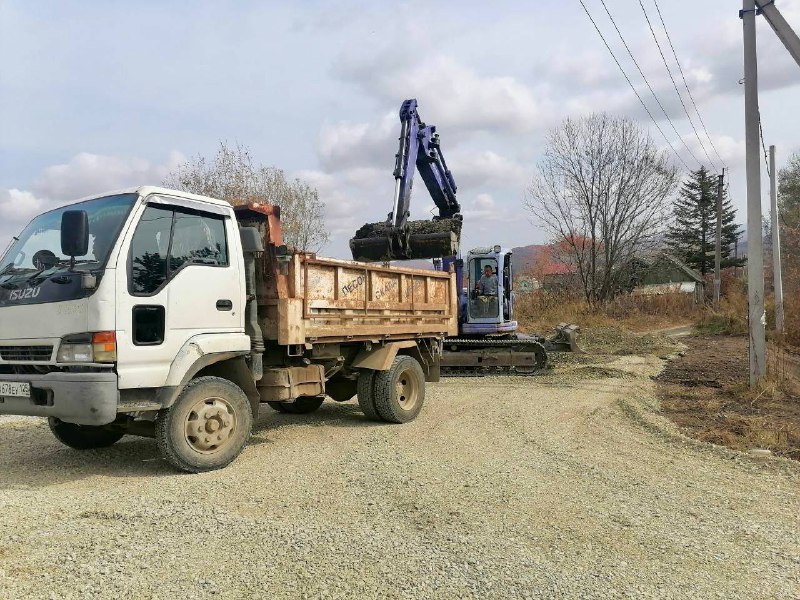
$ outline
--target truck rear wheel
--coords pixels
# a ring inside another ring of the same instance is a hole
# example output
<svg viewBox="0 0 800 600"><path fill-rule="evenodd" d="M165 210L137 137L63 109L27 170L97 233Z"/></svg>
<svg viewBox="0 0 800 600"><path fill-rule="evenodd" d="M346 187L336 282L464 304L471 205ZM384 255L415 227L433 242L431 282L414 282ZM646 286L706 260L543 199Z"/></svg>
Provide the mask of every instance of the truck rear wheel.
<svg viewBox="0 0 800 600"><path fill-rule="evenodd" d="M357 400L362 411L367 418L374 421L378 421L382 420L375 407L374 396L374 383L376 371L371 370L364 370L359 375L357 383Z"/></svg>
<svg viewBox="0 0 800 600"><path fill-rule="evenodd" d="M49 417L48 422L51 431L60 442L74 449L83 450L109 447L121 439L125 433L99 426L82 425L64 422L54 417Z"/></svg>
<svg viewBox="0 0 800 600"><path fill-rule="evenodd" d="M242 390L233 383L223 378L207 376L195 379L186 386L170 408L160 412L156 421L156 439L162 456L174 466L181 470L194 473L214 470L224 467L234 460L243 449L251 432L253 418L249 400Z"/></svg>
<svg viewBox="0 0 800 600"><path fill-rule="evenodd" d="M376 372L374 379L374 402L376 411L382 420L393 423L404 423L413 420L421 410L424 401L425 387L425 378L421 366L413 357L405 355L398 355L389 370Z"/></svg>
<svg viewBox="0 0 800 600"><path fill-rule="evenodd" d="M313 397L302 397L298 398L292 402L267 402L270 407L279 412L290 414L307 414L315 411L321 406L324 401L324 396L317 396Z"/></svg>

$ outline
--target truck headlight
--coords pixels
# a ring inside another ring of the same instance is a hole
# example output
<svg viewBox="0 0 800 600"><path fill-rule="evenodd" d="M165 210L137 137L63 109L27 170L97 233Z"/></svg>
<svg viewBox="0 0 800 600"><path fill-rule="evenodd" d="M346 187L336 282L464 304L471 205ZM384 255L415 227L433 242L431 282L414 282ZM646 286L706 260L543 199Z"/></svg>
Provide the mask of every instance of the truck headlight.
<svg viewBox="0 0 800 600"><path fill-rule="evenodd" d="M67 335L62 339L57 356L57 363L110 363L116 361L116 345L115 332L111 331L98 332Z"/></svg>

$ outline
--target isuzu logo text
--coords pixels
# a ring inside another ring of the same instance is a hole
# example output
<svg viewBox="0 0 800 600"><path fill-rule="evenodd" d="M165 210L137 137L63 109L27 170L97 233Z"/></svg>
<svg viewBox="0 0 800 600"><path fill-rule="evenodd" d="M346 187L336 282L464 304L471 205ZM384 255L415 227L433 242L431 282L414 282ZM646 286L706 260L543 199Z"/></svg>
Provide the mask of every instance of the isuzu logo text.
<svg viewBox="0 0 800 600"><path fill-rule="evenodd" d="M16 301L35 298L39 295L40 291L40 287L35 287L31 288L27 288L22 290L12 290L9 295L9 301Z"/></svg>

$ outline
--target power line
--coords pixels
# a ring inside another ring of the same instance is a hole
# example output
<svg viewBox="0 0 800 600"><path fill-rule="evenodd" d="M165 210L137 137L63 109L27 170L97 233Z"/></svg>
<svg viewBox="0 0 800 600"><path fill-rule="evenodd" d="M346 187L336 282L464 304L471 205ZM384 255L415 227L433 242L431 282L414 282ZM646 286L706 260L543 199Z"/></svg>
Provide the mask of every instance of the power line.
<svg viewBox="0 0 800 600"><path fill-rule="evenodd" d="M659 7L658 0L653 0L661 23L665 33L685 87L691 102L696 112L701 125L714 152L717 156L720 162L724 165L725 162L717 150L703 120L699 110L689 87L673 44Z"/></svg>
<svg viewBox="0 0 800 600"><path fill-rule="evenodd" d="M672 144L653 116L628 76L591 15L588 10L583 0L578 0L582 6L589 19L618 67L636 96L660 133L681 163L683 164L687 171L690 170L686 163L677 152Z"/></svg>
<svg viewBox="0 0 800 600"><path fill-rule="evenodd" d="M642 0L638 0L647 23L669 76L674 88L696 137L699 142L702 149L715 171L718 170L705 147L701 138L694 124L684 101L679 90L674 77L666 59L660 43L657 37Z"/></svg>
<svg viewBox="0 0 800 600"><path fill-rule="evenodd" d="M673 130L685 147L689 154L698 165L703 164L697 158L683 139L665 109L638 63L629 47L609 10L606 5L604 0L600 1L611 22L618 34L625 48L634 64L642 77L665 117L670 124Z"/></svg>

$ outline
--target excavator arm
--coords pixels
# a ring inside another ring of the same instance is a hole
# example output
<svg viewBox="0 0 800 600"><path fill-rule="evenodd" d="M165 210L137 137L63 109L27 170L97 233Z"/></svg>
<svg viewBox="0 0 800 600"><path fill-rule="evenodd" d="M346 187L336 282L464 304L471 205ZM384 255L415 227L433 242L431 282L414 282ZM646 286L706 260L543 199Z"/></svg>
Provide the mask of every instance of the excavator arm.
<svg viewBox="0 0 800 600"><path fill-rule="evenodd" d="M354 260L377 261L438 258L455 255L458 251L462 220L459 203L456 198L456 184L443 156L435 126L426 124L419 118L416 99L410 99L403 102L400 111L401 131L394 172L395 188L392 211L385 222L364 224L349 242ZM418 171L439 212L431 221L409 221L411 196L415 172Z"/></svg>

